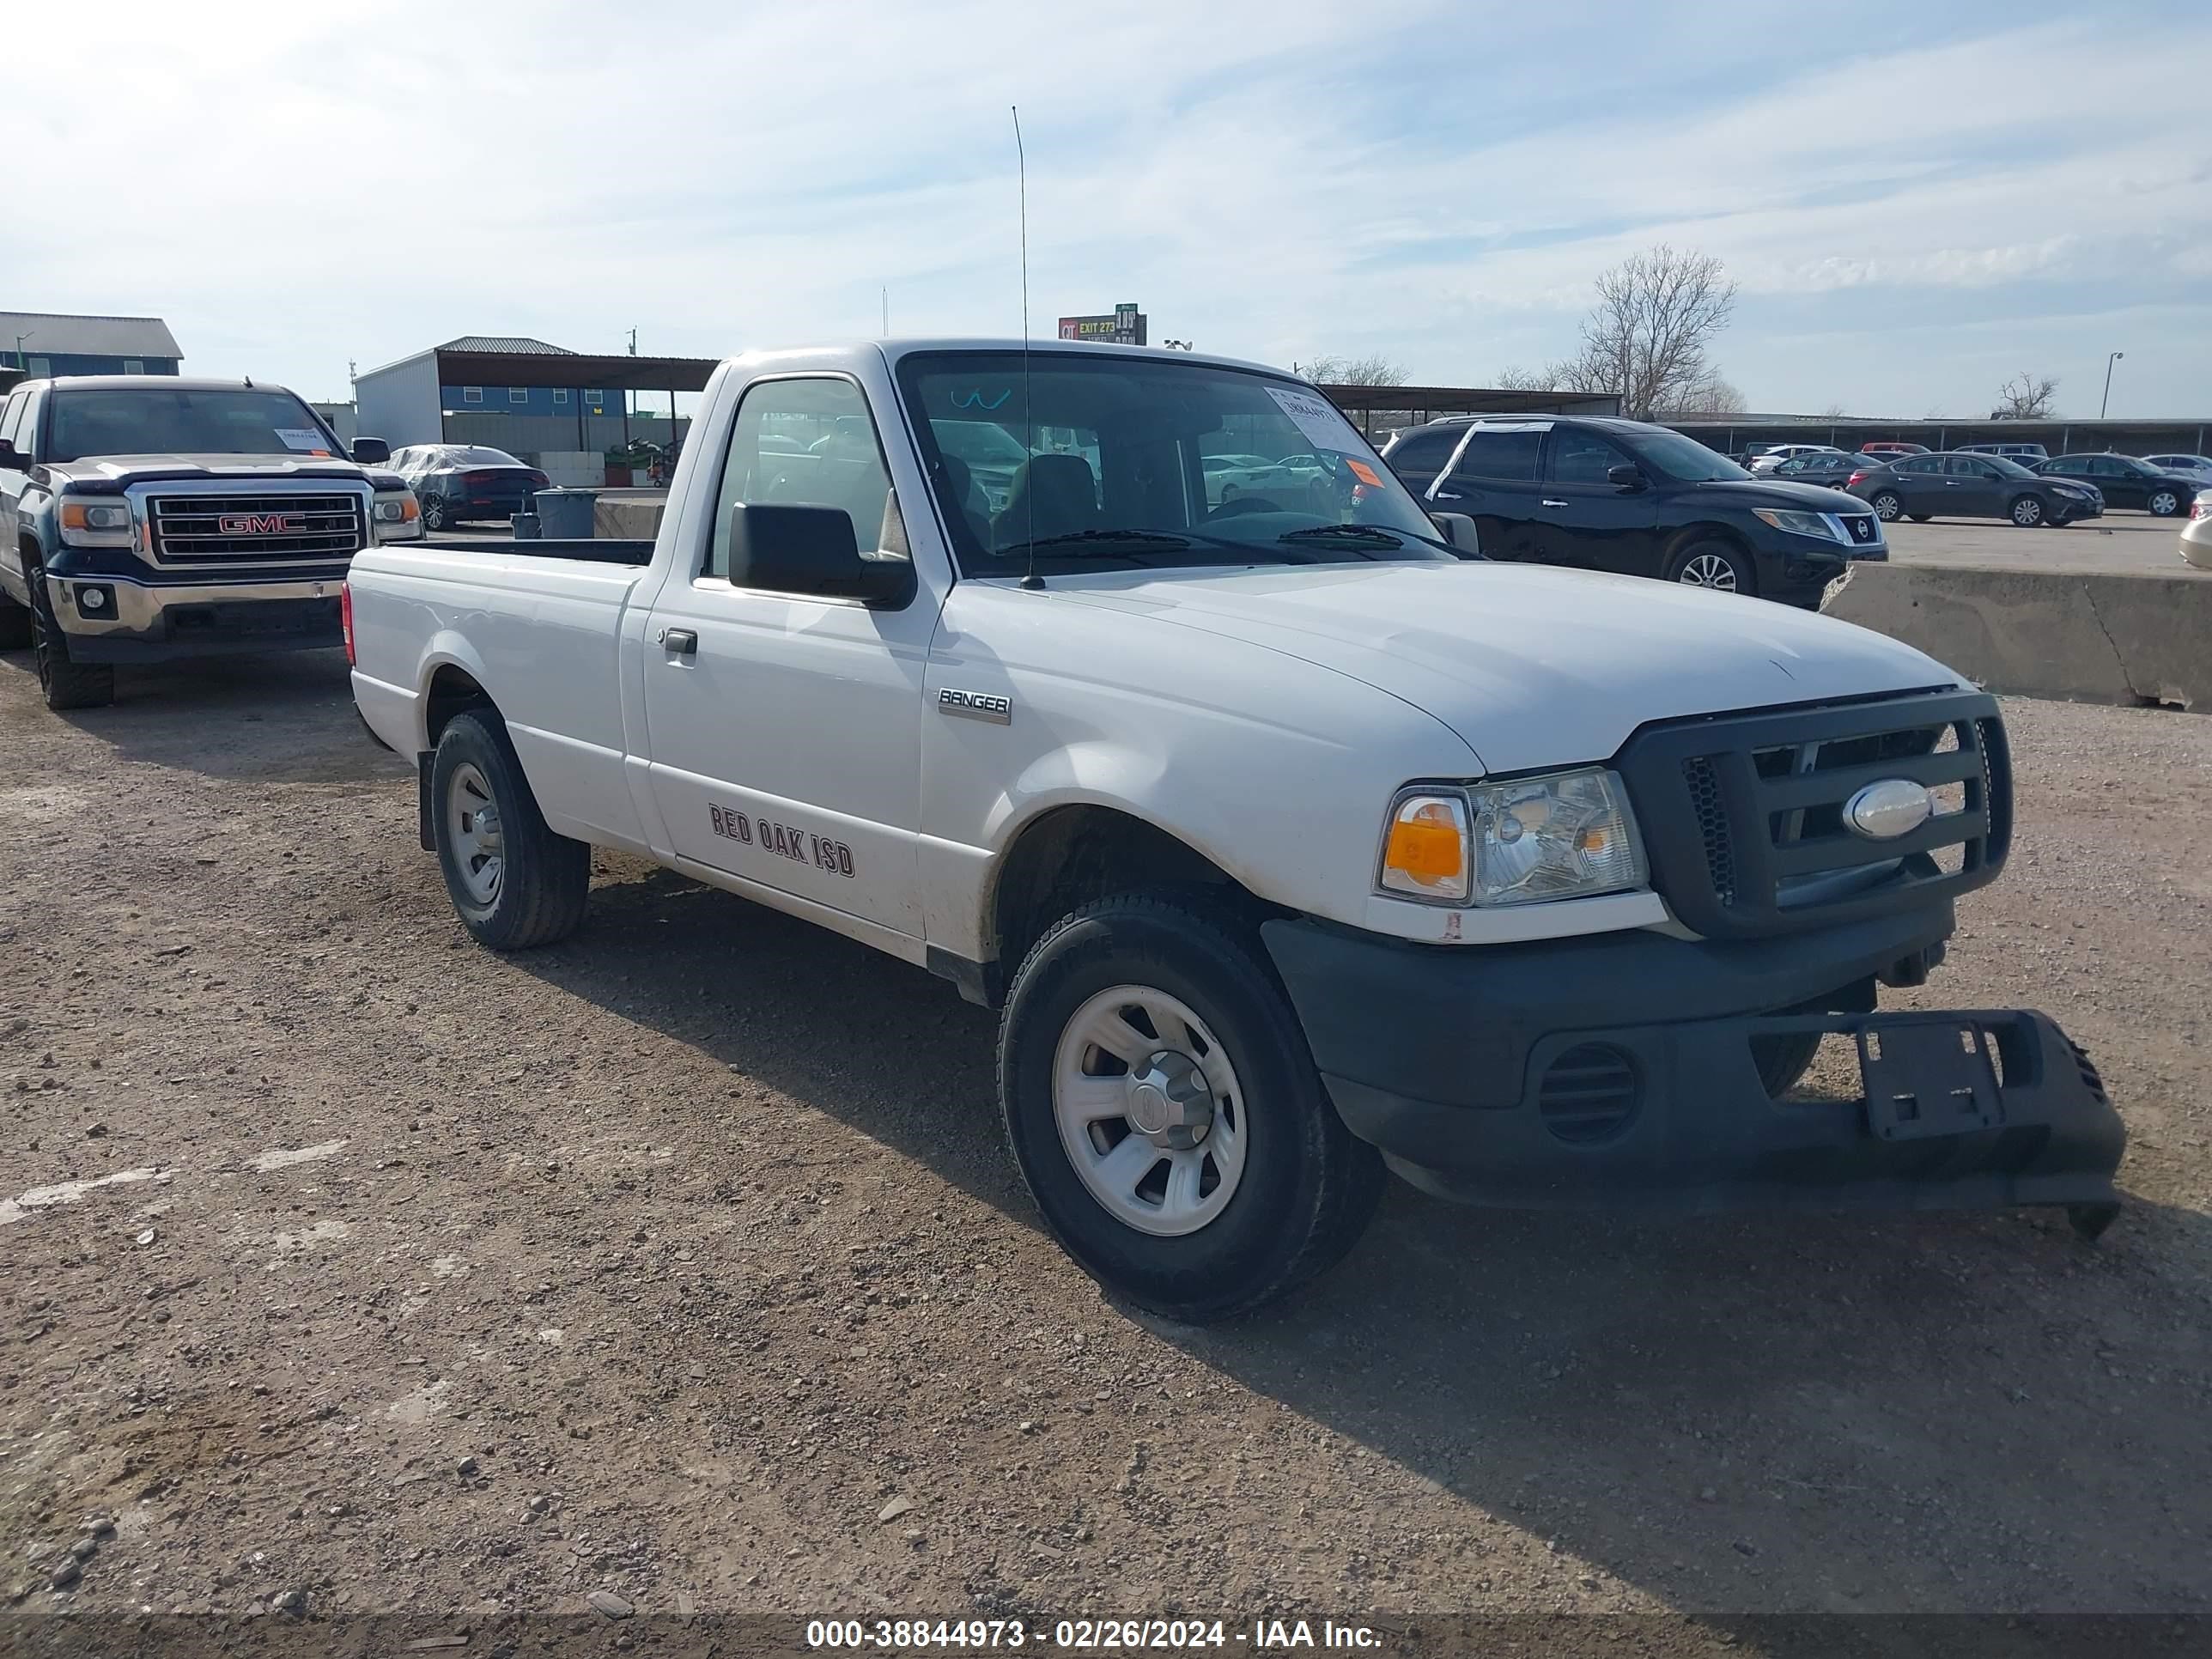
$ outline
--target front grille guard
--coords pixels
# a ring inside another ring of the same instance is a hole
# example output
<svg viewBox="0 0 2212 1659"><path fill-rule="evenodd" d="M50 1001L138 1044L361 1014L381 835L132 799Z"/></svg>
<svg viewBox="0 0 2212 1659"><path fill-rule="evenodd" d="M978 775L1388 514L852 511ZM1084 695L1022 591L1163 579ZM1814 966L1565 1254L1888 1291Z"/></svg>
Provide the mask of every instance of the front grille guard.
<svg viewBox="0 0 2212 1659"><path fill-rule="evenodd" d="M1674 722L1642 728L1621 750L1616 764L1627 782L1652 864L1653 883L1683 923L1708 938L1759 937L1869 917L1930 902L1947 902L1994 879L2009 848L2012 769L1996 700L1978 692L1939 692L1881 700ZM1865 839L1843 827L1842 805L1856 789L1883 778L1903 778L1964 797L1959 807L1893 840ZM1834 896L1805 897L1825 882L1839 888Z"/></svg>

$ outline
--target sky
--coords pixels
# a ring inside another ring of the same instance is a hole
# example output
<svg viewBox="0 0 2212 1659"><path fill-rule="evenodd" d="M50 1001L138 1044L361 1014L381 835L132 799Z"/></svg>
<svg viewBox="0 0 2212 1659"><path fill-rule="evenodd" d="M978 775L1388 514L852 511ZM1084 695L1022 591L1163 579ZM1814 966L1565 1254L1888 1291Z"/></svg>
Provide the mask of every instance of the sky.
<svg viewBox="0 0 2212 1659"><path fill-rule="evenodd" d="M1078 8L1042 0L684 0L357 8L110 0L95 29L55 7L10 21L11 74L0 118L17 204L0 230L0 309L161 315L183 343L186 372L279 380L314 398L346 397L347 377L462 334L531 335L574 349L702 356L878 335L884 289L895 334L1018 336L1024 317L1013 104L1027 154L1029 325L1139 301L1153 336L1274 364L1379 352L1424 384L1474 385L1569 354L1599 272L1660 241L1717 256L1741 290L1713 358L1755 410L1978 417L2014 373L2056 376L2060 413L2094 417L2112 350L2113 416L2212 416L2212 17L2202 0L1824 6L1666 4L1122 1Z"/></svg>

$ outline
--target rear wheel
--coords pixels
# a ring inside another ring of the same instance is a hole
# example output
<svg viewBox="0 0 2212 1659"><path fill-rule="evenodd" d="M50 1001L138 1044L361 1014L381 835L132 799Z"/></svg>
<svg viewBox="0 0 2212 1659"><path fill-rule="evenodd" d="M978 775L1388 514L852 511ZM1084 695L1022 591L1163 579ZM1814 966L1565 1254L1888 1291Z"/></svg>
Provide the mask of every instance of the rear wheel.
<svg viewBox="0 0 2212 1659"><path fill-rule="evenodd" d="M1676 553L1669 564L1669 579L1680 584L1748 595L1757 592L1756 575L1749 558L1729 544L1712 539L1694 543Z"/></svg>
<svg viewBox="0 0 2212 1659"><path fill-rule="evenodd" d="M1000 1033L1000 1092L1010 1141L1030 1190L1062 1248L1101 1284L1146 1308L1191 1323L1234 1316L1285 1295L1334 1264L1352 1246L1371 1216L1385 1179L1377 1153L1349 1133L1326 1096L1294 1012L1248 928L1205 902L1168 893L1135 893L1097 902L1060 921L1031 951L1015 977Z"/></svg>
<svg viewBox="0 0 2212 1659"><path fill-rule="evenodd" d="M448 527L452 521L449 510L444 496L434 494L425 494L421 497L420 503L424 526L428 530L441 530Z"/></svg>
<svg viewBox="0 0 2212 1659"><path fill-rule="evenodd" d="M1870 503L1878 517L1886 522L1893 521L1902 514L1902 499L1893 491L1886 489L1877 492L1871 499ZM1924 515L1915 515L1917 520L1924 521Z"/></svg>
<svg viewBox="0 0 2212 1659"><path fill-rule="evenodd" d="M2029 528L2039 527L2046 522L2045 505L2039 495L2029 494L2018 496L2012 504L2009 515L2012 522L2018 527Z"/></svg>
<svg viewBox="0 0 2212 1659"><path fill-rule="evenodd" d="M43 699L50 710L63 711L109 705L114 699L114 674L111 665L76 663L70 656L67 638L56 618L42 568L34 565L27 570L30 597L30 632Z"/></svg>
<svg viewBox="0 0 2212 1659"><path fill-rule="evenodd" d="M1751 1049L1762 1083L1771 1097L1778 1098L1800 1081L1814 1058L1822 1037L1818 1031L1753 1039Z"/></svg>
<svg viewBox="0 0 2212 1659"><path fill-rule="evenodd" d="M2181 500L2179 492L2170 489L2160 488L2152 492L2147 503L2148 509L2154 517L2172 517L2180 510Z"/></svg>
<svg viewBox="0 0 2212 1659"><path fill-rule="evenodd" d="M558 835L546 825L503 725L493 713L471 711L453 718L441 735L432 765L434 834L449 895L465 926L481 943L501 951L526 949L554 942L573 933L582 919L589 885L590 849L586 843Z"/></svg>

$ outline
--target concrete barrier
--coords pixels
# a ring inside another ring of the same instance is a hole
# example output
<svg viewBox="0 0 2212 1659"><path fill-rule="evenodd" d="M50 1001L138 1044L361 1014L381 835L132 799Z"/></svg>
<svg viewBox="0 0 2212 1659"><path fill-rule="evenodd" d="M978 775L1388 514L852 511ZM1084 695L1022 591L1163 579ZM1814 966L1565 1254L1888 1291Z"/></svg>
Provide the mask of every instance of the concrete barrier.
<svg viewBox="0 0 2212 1659"><path fill-rule="evenodd" d="M1899 638L1999 693L2124 705L2161 704L2212 711L2212 580L2195 575L2073 574L1894 563L1856 566L1844 586L1824 605L1824 613Z"/></svg>
<svg viewBox="0 0 2212 1659"><path fill-rule="evenodd" d="M596 538L648 540L656 538L665 501L665 492L640 493L634 495L602 494L594 507L592 535Z"/></svg>

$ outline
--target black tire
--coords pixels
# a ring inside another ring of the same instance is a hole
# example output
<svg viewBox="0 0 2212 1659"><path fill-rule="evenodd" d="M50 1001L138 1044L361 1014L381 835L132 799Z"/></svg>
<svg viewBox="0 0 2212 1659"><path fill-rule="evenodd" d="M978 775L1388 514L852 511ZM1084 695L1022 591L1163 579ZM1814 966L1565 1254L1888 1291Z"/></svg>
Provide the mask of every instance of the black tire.
<svg viewBox="0 0 2212 1659"><path fill-rule="evenodd" d="M27 649L33 643L33 619L27 608L17 603L3 592L0 592L0 651Z"/></svg>
<svg viewBox="0 0 2212 1659"><path fill-rule="evenodd" d="M420 497L420 504L425 531L435 531L448 528L452 522L444 496L434 494L425 494Z"/></svg>
<svg viewBox="0 0 2212 1659"><path fill-rule="evenodd" d="M1870 503L1878 518L1886 522L1893 522L1903 513L1902 499L1893 491L1885 489L1878 492L1870 498Z"/></svg>
<svg viewBox="0 0 2212 1659"><path fill-rule="evenodd" d="M1913 514L1908 515L1912 522L1918 523L1925 523L1929 521L1934 515L1923 514Z"/></svg>
<svg viewBox="0 0 2212 1659"><path fill-rule="evenodd" d="M502 722L486 708L457 714L441 734L432 765L432 823L441 869L456 911L471 934L490 949L513 951L541 946L567 937L580 925L586 907L590 876L589 844L558 835L546 825ZM456 836L455 779L465 769L483 783L497 815L501 847L494 890L480 899L462 872Z"/></svg>
<svg viewBox="0 0 2212 1659"><path fill-rule="evenodd" d="M1200 1323L1236 1316L1287 1294L1341 1260L1370 1222L1385 1181L1379 1154L1350 1133L1327 1097L1291 1005L1249 928L1194 896L1140 891L1095 902L1060 921L1033 947L1016 974L1002 1020L999 1044L1000 1097L1012 1152L1041 1212L1067 1254L1103 1286L1139 1305L1183 1322ZM1067 1022L1095 994L1126 984L1154 988L1182 1001L1218 1037L1249 1103L1249 1144L1239 1185L1219 1213L1194 1231L1171 1237L1152 1236L1117 1218L1085 1187L1060 1139L1054 1107L1053 1068Z"/></svg>
<svg viewBox="0 0 2212 1659"><path fill-rule="evenodd" d="M1757 575L1751 557L1731 544L1711 538L1694 542L1676 550L1667 562L1665 580L1683 585L1703 586L1752 598L1758 592ZM1700 573L1714 574L1714 580L1698 580ZM1716 574L1724 567L1727 574L1723 580Z"/></svg>
<svg viewBox="0 0 2212 1659"><path fill-rule="evenodd" d="M2159 487L2152 490L2147 500L2147 509L2153 516L2163 518L2174 516L2182 510L2182 500L2179 492L2171 488Z"/></svg>
<svg viewBox="0 0 2212 1659"><path fill-rule="evenodd" d="M107 706L114 701L114 672L110 665L76 663L70 658L67 639L54 616L42 568L33 564L26 571L31 597L30 615L31 641L44 702L55 712Z"/></svg>
<svg viewBox="0 0 2212 1659"><path fill-rule="evenodd" d="M1778 1098L1796 1085L1809 1067L1820 1046L1821 1033L1809 1032L1786 1036L1754 1038L1750 1045L1761 1082L1771 1098Z"/></svg>
<svg viewBox="0 0 2212 1659"><path fill-rule="evenodd" d="M2069 1205L2067 1210L2069 1224L2077 1237L2085 1242L2093 1243L2098 1240L2118 1218L2121 1207L2118 1203L2108 1201Z"/></svg>
<svg viewBox="0 0 2212 1659"><path fill-rule="evenodd" d="M2049 522L2047 506L2041 496L2033 493L2025 493L2014 499L2009 507L2008 516L2014 526L2031 529L2043 526Z"/></svg>

